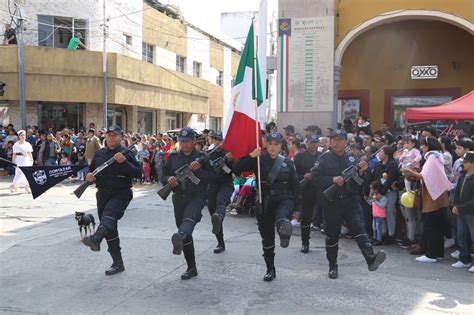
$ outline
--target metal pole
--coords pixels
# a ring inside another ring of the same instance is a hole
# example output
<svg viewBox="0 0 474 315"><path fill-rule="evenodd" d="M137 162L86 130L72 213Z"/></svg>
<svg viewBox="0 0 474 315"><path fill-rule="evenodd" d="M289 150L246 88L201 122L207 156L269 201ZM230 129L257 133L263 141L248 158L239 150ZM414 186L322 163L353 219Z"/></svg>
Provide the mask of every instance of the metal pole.
<svg viewBox="0 0 474 315"><path fill-rule="evenodd" d="M22 129L26 129L27 125L26 108L25 82L24 65L24 53L23 36L22 31L23 33L23 27L22 25L23 19L21 15L21 6L16 3L17 9L16 7L17 17L17 29L16 27L17 35L18 64L19 88L19 102L21 123Z"/></svg>
<svg viewBox="0 0 474 315"><path fill-rule="evenodd" d="M253 68L253 79L254 83L253 87L255 92L255 106L256 118L255 116L256 122L256 138L257 148L260 148L260 140L261 134L259 126L259 119L258 96L258 81L257 71L259 70L257 67L257 39L255 33L255 16L252 20L253 38L253 51L254 55ZM260 160L260 156L257 156L257 160L258 196L258 200L260 204L262 204L261 185L261 173Z"/></svg>
<svg viewBox="0 0 474 315"><path fill-rule="evenodd" d="M106 4L107 0L103 0L103 62L102 60L103 66L103 122L104 128L107 128L107 105L108 101L107 94L107 75L108 77L107 70L107 29L106 8Z"/></svg>

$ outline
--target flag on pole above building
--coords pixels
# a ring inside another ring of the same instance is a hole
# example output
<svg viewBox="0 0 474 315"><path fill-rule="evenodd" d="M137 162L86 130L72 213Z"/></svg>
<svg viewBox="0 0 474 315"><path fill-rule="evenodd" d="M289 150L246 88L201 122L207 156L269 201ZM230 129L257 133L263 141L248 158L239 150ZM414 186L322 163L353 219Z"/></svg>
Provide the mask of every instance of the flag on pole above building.
<svg viewBox="0 0 474 315"><path fill-rule="evenodd" d="M228 111L226 115L226 122L223 130L225 139L224 138L223 149L232 153L235 159L237 159L248 154L257 147L257 138L261 141L261 137L256 136L256 111L257 107L255 101L258 105L262 105L264 97L261 84L261 80L256 52L253 23L249 31L241 57L234 85L232 89L231 103ZM258 65L255 68L254 64ZM258 130L261 130L260 125Z"/></svg>

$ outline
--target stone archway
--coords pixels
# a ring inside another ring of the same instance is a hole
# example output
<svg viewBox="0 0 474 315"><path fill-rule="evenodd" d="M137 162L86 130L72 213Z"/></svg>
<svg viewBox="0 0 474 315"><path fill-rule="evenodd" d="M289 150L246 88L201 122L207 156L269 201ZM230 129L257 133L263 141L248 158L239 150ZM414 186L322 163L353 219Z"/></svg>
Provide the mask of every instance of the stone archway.
<svg viewBox="0 0 474 315"><path fill-rule="evenodd" d="M430 10L397 10L399 11L388 12L372 18L360 24L353 29L344 37L335 50L335 66L340 66L344 53L354 39L355 39L361 34L380 25L407 20L423 20L440 21L455 25L467 31L472 35L474 35L474 24L467 20L458 16L446 12Z"/></svg>
<svg viewBox="0 0 474 315"><path fill-rule="evenodd" d="M381 25L403 21L414 20L439 21L454 25L468 32L469 34L474 35L474 24L468 20L453 14L445 12L433 10L417 10L408 9L404 10L398 10L378 15L358 25L349 32L347 34L338 45L335 50L334 57L334 98L332 120L332 125L337 125L337 112L338 94L341 78L341 73L343 70L341 64L345 52L352 42L360 35L376 27Z"/></svg>

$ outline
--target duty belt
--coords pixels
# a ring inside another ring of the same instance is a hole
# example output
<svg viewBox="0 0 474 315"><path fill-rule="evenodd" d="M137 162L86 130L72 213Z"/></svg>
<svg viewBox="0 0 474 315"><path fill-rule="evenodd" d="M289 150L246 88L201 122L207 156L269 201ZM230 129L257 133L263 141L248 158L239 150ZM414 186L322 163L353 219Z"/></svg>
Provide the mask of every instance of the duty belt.
<svg viewBox="0 0 474 315"><path fill-rule="evenodd" d="M280 195L289 193L289 190L287 189L282 189L280 190L270 190L270 195Z"/></svg>

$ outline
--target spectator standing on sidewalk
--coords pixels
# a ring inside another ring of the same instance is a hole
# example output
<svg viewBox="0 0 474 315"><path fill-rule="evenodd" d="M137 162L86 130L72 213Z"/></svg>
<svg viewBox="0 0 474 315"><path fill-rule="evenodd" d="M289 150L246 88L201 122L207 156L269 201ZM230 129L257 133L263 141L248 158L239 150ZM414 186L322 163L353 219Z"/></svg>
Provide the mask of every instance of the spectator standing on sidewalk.
<svg viewBox="0 0 474 315"><path fill-rule="evenodd" d="M457 237L460 250L459 261L453 264L452 267L457 268L470 268L469 271L474 273L474 268L471 263L472 259L471 254L472 239L474 239L474 151L470 151L465 154L463 160L463 165L464 169L457 185L455 195L455 205L451 211L457 216Z"/></svg>
<svg viewBox="0 0 474 315"><path fill-rule="evenodd" d="M87 141L86 139L85 157L89 166L90 166L94 155L101 147L99 139L95 134L95 130L93 129L89 129L88 134Z"/></svg>

